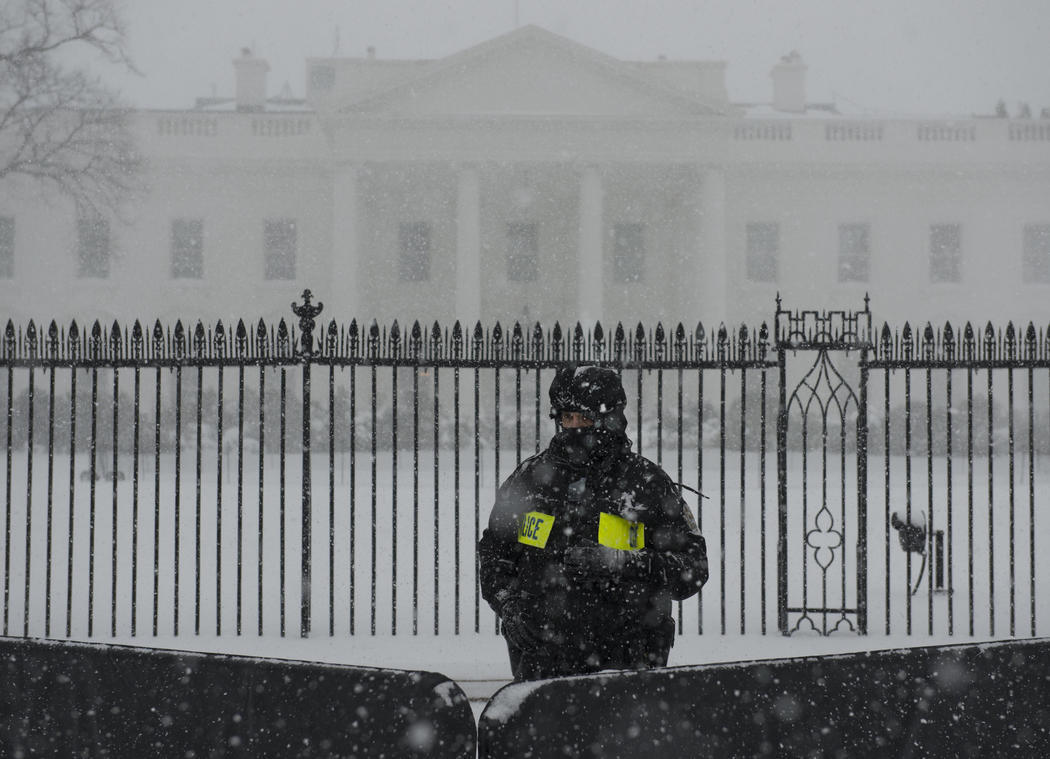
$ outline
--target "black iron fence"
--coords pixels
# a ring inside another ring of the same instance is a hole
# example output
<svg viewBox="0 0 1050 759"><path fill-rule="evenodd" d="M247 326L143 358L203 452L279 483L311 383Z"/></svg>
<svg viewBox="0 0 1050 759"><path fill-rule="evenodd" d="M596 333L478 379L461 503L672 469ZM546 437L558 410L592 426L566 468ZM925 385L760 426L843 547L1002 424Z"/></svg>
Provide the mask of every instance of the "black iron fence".
<svg viewBox="0 0 1050 759"><path fill-rule="evenodd" d="M1046 507L1050 445L1050 332L1033 326L873 329L869 312L788 312L777 305L773 328L684 327L532 327L348 324L314 325L322 309L306 291L293 323L146 327L7 324L0 347L4 416L3 633L28 636L285 635L298 623L299 634L355 635L490 634L496 622L480 598L474 549L498 484L522 459L542 448L551 433L545 390L556 367L568 362L600 363L621 369L631 402L630 433L636 450L659 463L681 483L708 540L713 576L701 596L678 605L679 630L697 633L864 632L1030 636L1050 624L1050 608L1037 602L1050 567L1035 548L1050 537Z"/></svg>

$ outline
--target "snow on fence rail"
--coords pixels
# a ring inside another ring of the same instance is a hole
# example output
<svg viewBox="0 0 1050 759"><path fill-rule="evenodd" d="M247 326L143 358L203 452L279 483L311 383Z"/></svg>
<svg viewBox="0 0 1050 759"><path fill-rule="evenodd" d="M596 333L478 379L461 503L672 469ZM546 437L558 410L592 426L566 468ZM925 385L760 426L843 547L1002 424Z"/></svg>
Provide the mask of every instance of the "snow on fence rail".
<svg viewBox="0 0 1050 759"><path fill-rule="evenodd" d="M551 432L545 391L555 369L568 362L600 363L621 369L631 403L629 432L637 449L705 499L685 491L708 541L713 573L701 596L677 607L681 633L853 632L1031 636L1050 625L1050 609L1036 603L1050 569L1034 547L1050 538L1046 508L1050 443L1050 331L1033 326L872 329L870 312L776 311L773 328L625 327L445 326L326 325L313 336L321 308L306 291L295 324L124 327L7 325L0 343L0 438L5 449L2 564L3 634L89 637L213 632L219 635L424 635L496 632L495 620L480 598L474 549L498 483L523 459L544 446ZM890 520L892 514L926 527L911 551L902 551Z"/></svg>

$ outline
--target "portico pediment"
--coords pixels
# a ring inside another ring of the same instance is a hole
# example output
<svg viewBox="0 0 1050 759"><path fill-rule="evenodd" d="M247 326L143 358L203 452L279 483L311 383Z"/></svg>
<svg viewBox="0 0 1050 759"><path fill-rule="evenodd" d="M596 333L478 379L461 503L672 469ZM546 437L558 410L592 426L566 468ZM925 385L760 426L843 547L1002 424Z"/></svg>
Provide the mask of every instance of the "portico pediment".
<svg viewBox="0 0 1050 759"><path fill-rule="evenodd" d="M725 115L731 108L725 104L708 102L694 94L677 91L634 67L537 27L527 27L432 63L401 82L342 107L343 113L412 116L535 116L576 117L663 118Z"/></svg>

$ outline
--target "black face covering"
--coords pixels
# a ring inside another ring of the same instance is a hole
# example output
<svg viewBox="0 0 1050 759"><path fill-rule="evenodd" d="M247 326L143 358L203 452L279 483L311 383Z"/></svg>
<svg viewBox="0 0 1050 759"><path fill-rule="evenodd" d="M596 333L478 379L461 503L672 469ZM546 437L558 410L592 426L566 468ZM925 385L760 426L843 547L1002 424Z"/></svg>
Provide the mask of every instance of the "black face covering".
<svg viewBox="0 0 1050 759"><path fill-rule="evenodd" d="M548 449L553 456L573 469L596 469L600 471L606 471L621 453L630 449L631 442L623 431L623 425L614 425L620 429L610 429L605 426L570 428L560 427L552 439Z"/></svg>

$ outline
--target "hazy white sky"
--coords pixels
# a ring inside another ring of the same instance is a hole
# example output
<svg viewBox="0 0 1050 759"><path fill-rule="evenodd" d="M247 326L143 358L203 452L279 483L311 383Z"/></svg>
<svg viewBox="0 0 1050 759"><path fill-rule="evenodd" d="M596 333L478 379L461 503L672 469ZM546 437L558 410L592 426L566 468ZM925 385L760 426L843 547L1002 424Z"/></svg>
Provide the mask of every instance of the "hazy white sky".
<svg viewBox="0 0 1050 759"><path fill-rule="evenodd" d="M242 46L251 47L271 64L270 88L275 93L286 80L298 96L304 92L305 58L331 55L362 56L371 44L380 58L430 58L444 56L511 30L515 23L537 25L617 57L650 61L662 53L672 59L714 59L728 62L727 82L733 102L769 101L769 70L780 56L796 48L809 65L808 93L810 101L848 100L856 107L887 113L971 114L991 112L998 97L1005 99L1012 113L1025 100L1036 114L1050 102L1050 0L516 0L177 0L123 0L133 56L144 77L118 76L114 79L128 100L144 108L187 107L200 95L230 95L234 87L231 61Z"/></svg>

